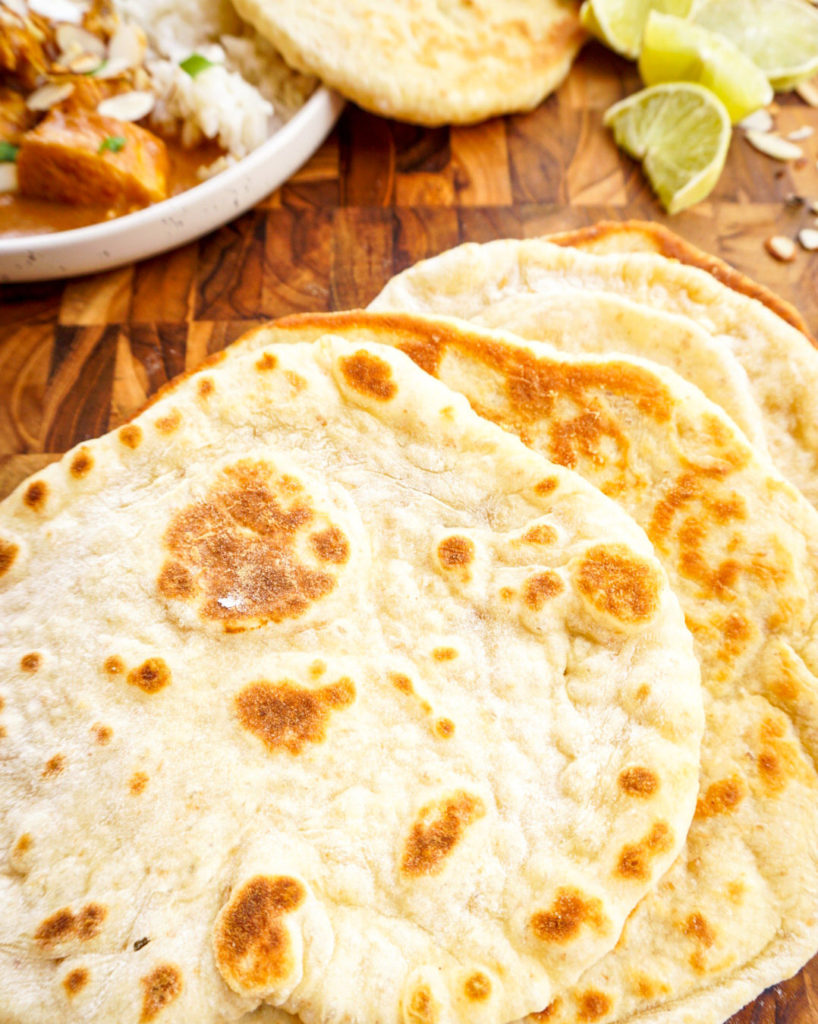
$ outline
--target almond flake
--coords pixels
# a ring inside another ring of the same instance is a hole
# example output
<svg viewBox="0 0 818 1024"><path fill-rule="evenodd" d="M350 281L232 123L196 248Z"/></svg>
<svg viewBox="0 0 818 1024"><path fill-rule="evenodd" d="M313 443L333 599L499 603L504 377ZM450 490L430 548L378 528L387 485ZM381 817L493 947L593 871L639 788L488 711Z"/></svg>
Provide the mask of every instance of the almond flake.
<svg viewBox="0 0 818 1024"><path fill-rule="evenodd" d="M785 236L772 236L766 240L764 244L769 254L779 261L786 262L790 262L794 260L797 252L795 242L791 239Z"/></svg>
<svg viewBox="0 0 818 1024"><path fill-rule="evenodd" d="M98 37L81 27L73 24L59 24L56 30L56 41L63 55L71 59L84 54L96 56L100 58L104 58L106 51L105 43Z"/></svg>
<svg viewBox="0 0 818 1024"><path fill-rule="evenodd" d="M89 74L97 69L101 67L102 63L99 57L91 54L83 54L70 62L69 69L73 74Z"/></svg>
<svg viewBox="0 0 818 1024"><path fill-rule="evenodd" d="M802 100L812 107L818 107L818 85L813 81L807 81L796 86L795 90Z"/></svg>
<svg viewBox="0 0 818 1024"><path fill-rule="evenodd" d="M800 147L776 134L751 130L746 132L747 141L759 151L772 158L782 161L796 160L802 158L804 154Z"/></svg>
<svg viewBox="0 0 818 1024"><path fill-rule="evenodd" d="M88 6L84 3L77 3L70 0L28 0L30 9L53 22L72 22L79 25Z"/></svg>
<svg viewBox="0 0 818 1024"><path fill-rule="evenodd" d="M17 15L20 19L26 19L28 12L26 4L23 0L4 0L4 5L10 13Z"/></svg>
<svg viewBox="0 0 818 1024"><path fill-rule="evenodd" d="M748 115L740 122L738 126L746 130L751 130L765 133L771 131L774 125L772 116L767 109L761 108Z"/></svg>
<svg viewBox="0 0 818 1024"><path fill-rule="evenodd" d="M33 111L46 111L69 97L74 92L74 83L49 83L39 88L29 95L26 101L27 108Z"/></svg>
<svg viewBox="0 0 818 1024"><path fill-rule="evenodd" d="M818 229L803 228L798 235L798 240L803 249L809 251L814 251L818 250Z"/></svg>
<svg viewBox="0 0 818 1024"><path fill-rule="evenodd" d="M129 122L138 121L145 117L153 110L155 103L155 98L152 93L143 91L132 91L127 93L117 95L102 101L97 107L97 111L100 115L122 121Z"/></svg>
<svg viewBox="0 0 818 1024"><path fill-rule="evenodd" d="M813 135L815 129L811 126L805 125L788 133L786 137L790 140L795 142L804 140Z"/></svg>
<svg viewBox="0 0 818 1024"><path fill-rule="evenodd" d="M103 62L98 69L93 73L93 77L100 79L111 79L120 77L130 70L131 66L128 62L122 59L112 60L110 59Z"/></svg>
<svg viewBox="0 0 818 1024"><path fill-rule="evenodd" d="M110 41L109 48L109 59L111 63L121 64L126 68L135 68L141 64L145 55L146 45L145 35L139 27L131 23L126 23L119 26Z"/></svg>

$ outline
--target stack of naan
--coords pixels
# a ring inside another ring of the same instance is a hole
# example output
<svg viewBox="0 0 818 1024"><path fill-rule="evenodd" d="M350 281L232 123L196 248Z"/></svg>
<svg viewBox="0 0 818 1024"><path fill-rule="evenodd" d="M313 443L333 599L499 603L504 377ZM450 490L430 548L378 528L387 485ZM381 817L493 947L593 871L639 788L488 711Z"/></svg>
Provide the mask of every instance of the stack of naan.
<svg viewBox="0 0 818 1024"><path fill-rule="evenodd" d="M70 452L0 503L0 888L0 1023L5 1024L251 1024L454 1024L639 1021L718 1024L768 985L796 972L818 948L818 519L815 478L818 359L793 310L665 233L630 224L556 238L466 245L403 272L364 311L293 317L258 329L165 391L135 420Z"/></svg>
<svg viewBox="0 0 818 1024"><path fill-rule="evenodd" d="M645 528L681 602L702 669L706 719L697 810L683 851L669 872L631 915L614 949L549 1005L539 1021L664 1021L718 1024L767 986L793 974L818 950L818 775L818 629L815 618L818 541L818 357L796 312L724 265L650 225L606 225L549 240L507 241L461 247L408 270L388 284L372 308L459 317L477 326L440 325L420 347L398 341L426 370L466 395L474 408L556 462L574 469L618 502ZM592 1008L587 1005L588 990L599 993Z"/></svg>

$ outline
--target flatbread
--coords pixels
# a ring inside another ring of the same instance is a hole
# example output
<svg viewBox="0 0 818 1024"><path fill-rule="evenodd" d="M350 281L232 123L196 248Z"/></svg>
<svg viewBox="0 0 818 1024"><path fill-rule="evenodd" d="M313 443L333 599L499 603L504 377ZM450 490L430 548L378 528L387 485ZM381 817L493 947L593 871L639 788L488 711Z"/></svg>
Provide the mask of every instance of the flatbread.
<svg viewBox="0 0 818 1024"><path fill-rule="evenodd" d="M307 4L294 0L232 0L237 11L280 51L289 65L318 77L348 98L377 114L426 125L476 122L495 115L531 109L561 83L585 37L578 20L579 3L574 0L451 0L432 0L318 0Z"/></svg>
<svg viewBox="0 0 818 1024"><path fill-rule="evenodd" d="M707 397L721 406L760 453L768 454L763 418L742 365L720 342L686 317L658 312L615 294L567 287L555 292L518 294L487 306L472 321L483 326L507 330L522 338L549 343L561 351L577 354L627 354L649 359L670 368L698 387Z"/></svg>
<svg viewBox="0 0 818 1024"><path fill-rule="evenodd" d="M700 249L667 228L657 223L633 220L624 222L602 221L586 227L544 236L545 240L561 245L599 254L608 254L642 252L654 253L706 271L723 284L738 292L761 302L775 314L805 335L813 345L818 345L803 317L795 307L767 288L738 271L728 263Z"/></svg>
<svg viewBox="0 0 818 1024"><path fill-rule="evenodd" d="M0 984L3 1024L202 1024L235 1019L265 1002L302 1015L309 1024L486 1024L531 1011L613 945L632 906L672 862L694 811L702 716L699 671L679 607L644 534L612 501L471 412L465 400L423 373L399 351L332 338L226 359L174 385L131 424L78 448L19 487L0 507L0 842L6 858L0 878Z"/></svg>
<svg viewBox="0 0 818 1024"><path fill-rule="evenodd" d="M681 378L666 369L631 357L571 357L546 346L449 320L354 313L292 317L248 336L245 347L316 338L329 329L351 340L396 344L425 369L467 396L475 411L522 437L534 449L575 470L616 499L646 529L680 599L702 668L706 720L697 810L682 853L668 873L632 914L615 949L532 1018L530 1024L638 1021L642 1024L718 1024L769 985L794 973L814 954L818 939L818 513L760 457L722 411Z"/></svg>
<svg viewBox="0 0 818 1024"><path fill-rule="evenodd" d="M683 315L710 334L725 356L732 355L744 371L752 400L758 406L767 449L779 470L818 507L818 352L804 335L759 301L719 282L710 272L656 255L639 252L596 255L534 239L493 241L483 245L465 244L410 268L391 280L369 308L381 310L396 309L479 320L492 306L524 296L560 293L565 287L613 293L658 311ZM627 352L627 335L622 335L617 348ZM678 370L689 372L690 360Z"/></svg>

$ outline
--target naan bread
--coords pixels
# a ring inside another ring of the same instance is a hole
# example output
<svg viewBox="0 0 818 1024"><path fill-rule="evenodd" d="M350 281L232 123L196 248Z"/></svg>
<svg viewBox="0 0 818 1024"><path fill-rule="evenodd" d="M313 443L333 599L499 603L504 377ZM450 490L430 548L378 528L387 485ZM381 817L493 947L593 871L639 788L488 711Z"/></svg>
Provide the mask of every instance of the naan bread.
<svg viewBox="0 0 818 1024"><path fill-rule="evenodd" d="M740 293L760 301L782 319L808 337L813 345L817 344L800 312L792 305L764 286L744 275L728 263L694 246L685 239L656 222L632 221L603 221L586 227L545 236L545 240L561 245L599 254L645 252L658 254L687 265L705 270L723 284Z"/></svg>
<svg viewBox="0 0 818 1024"><path fill-rule="evenodd" d="M319 343L237 355L175 384L131 424L78 448L19 487L0 507L0 843L0 987L3 1024L206 1024L236 1019L264 1002L301 1014L309 1024L491 1024L534 1010L613 945L632 906L668 867L683 841L695 803L702 716L699 671L680 610L645 535L612 501L471 412L466 402L393 350L328 336Z"/></svg>
<svg viewBox="0 0 818 1024"><path fill-rule="evenodd" d="M566 287L612 293L659 311L683 315L710 334L725 356L732 355L746 375L751 397L760 410L760 420L768 450L777 468L818 507L818 353L804 335L759 301L719 282L710 272L656 255L643 252L596 255L536 239L495 241L480 245L468 243L411 267L391 280L369 308L380 310L395 309L480 320L494 306L507 301L507 312L521 296L561 293ZM629 352L626 334L615 343L618 351ZM690 359L678 371L690 374Z"/></svg>
<svg viewBox="0 0 818 1024"><path fill-rule="evenodd" d="M536 107L564 79L585 36L578 19L579 3L574 0L468 0L318 0L232 0L238 12L279 50L291 67L315 75L353 101L377 114L427 125L476 122L492 116Z"/></svg>
<svg viewBox="0 0 818 1024"><path fill-rule="evenodd" d="M489 305L470 320L483 326L507 330L524 339L548 342L561 351L577 354L628 354L652 360L672 369L699 388L709 398L723 408L760 453L768 453L762 414L753 396L746 373L738 360L716 339L685 317L659 312L611 293L564 288L557 292L519 294Z"/></svg>
<svg viewBox="0 0 818 1024"><path fill-rule="evenodd" d="M466 395L475 411L518 435L535 450L575 470L618 501L646 529L680 599L702 668L706 719L697 810L682 853L667 874L631 915L614 950L531 1019L530 1024L557 1024L637 1020L642 1024L718 1024L769 985L794 973L814 954L818 937L818 513L759 456L721 410L673 372L637 358L564 356L552 347L450 321L354 312L332 316L292 317L248 337L246 347L318 337L330 329L353 343L383 341L396 345L430 373Z"/></svg>

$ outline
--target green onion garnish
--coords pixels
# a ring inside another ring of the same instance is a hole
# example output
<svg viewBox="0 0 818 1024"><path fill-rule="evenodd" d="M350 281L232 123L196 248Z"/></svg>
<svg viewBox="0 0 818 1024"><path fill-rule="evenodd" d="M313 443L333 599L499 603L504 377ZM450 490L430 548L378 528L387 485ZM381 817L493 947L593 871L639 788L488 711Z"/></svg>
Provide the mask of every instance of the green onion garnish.
<svg viewBox="0 0 818 1024"><path fill-rule="evenodd" d="M0 140L0 163L12 163L16 162L19 147L9 142Z"/></svg>
<svg viewBox="0 0 818 1024"><path fill-rule="evenodd" d="M193 53L187 58L180 62L180 66L190 77L195 78L201 73L214 65L212 61L197 53Z"/></svg>
<svg viewBox="0 0 818 1024"><path fill-rule="evenodd" d="M98 153L103 153L107 151L114 153L120 152L126 146L126 139L122 136L109 136L104 139L100 145Z"/></svg>

